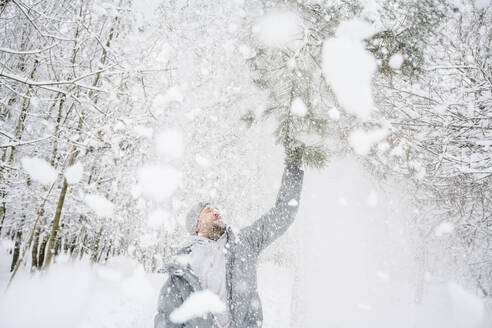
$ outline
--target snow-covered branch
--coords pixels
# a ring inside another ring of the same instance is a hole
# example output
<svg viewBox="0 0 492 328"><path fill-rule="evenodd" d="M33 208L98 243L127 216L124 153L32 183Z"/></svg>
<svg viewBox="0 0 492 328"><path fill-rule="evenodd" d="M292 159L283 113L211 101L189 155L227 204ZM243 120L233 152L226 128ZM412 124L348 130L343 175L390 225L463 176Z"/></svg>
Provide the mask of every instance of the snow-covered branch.
<svg viewBox="0 0 492 328"><path fill-rule="evenodd" d="M32 144L47 140L53 138L53 136L48 136L50 137L45 137L33 140L23 141L14 142L9 144L0 145L0 148L4 148L15 147Z"/></svg>
<svg viewBox="0 0 492 328"><path fill-rule="evenodd" d="M106 92L105 90L92 86L79 83L77 82L92 76L99 74L108 70L115 65L111 65L97 71L91 72L70 80L60 81L35 81L29 78L3 72L0 72L0 77L8 78L9 79L32 86L36 86L43 87L41 86L62 85L67 85L72 84L83 88L101 92Z"/></svg>

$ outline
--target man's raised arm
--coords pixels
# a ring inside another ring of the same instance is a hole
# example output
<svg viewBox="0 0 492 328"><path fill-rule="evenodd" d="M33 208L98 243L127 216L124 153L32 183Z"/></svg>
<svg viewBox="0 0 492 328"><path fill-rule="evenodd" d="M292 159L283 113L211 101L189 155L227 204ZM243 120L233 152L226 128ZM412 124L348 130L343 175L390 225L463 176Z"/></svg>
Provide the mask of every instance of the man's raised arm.
<svg viewBox="0 0 492 328"><path fill-rule="evenodd" d="M298 156L287 156L286 163L283 174L280 189L277 196L275 206L249 226L242 229L240 233L240 238L246 240L258 253L262 250L287 230L294 220L297 213L302 186L304 172L300 168L300 155L303 150L303 144L292 150L298 153Z"/></svg>

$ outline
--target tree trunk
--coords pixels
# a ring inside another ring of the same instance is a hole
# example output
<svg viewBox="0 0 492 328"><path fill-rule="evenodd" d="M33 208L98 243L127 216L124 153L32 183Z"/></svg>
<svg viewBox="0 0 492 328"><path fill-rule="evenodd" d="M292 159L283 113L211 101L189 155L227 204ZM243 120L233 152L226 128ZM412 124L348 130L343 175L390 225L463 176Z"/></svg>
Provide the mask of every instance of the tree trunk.
<svg viewBox="0 0 492 328"><path fill-rule="evenodd" d="M24 216L15 234L15 243L13 253L12 261L10 271L11 272L13 271L16 265L20 255L20 250L22 238L22 232L24 220Z"/></svg>
<svg viewBox="0 0 492 328"><path fill-rule="evenodd" d="M56 159L58 148L58 135L61 127L60 124L63 111L63 105L65 99L63 95L60 99L58 115L57 116L57 123L55 129L55 137L53 143L53 147L51 160L51 164L54 168L55 167Z"/></svg>
<svg viewBox="0 0 492 328"><path fill-rule="evenodd" d="M45 234L42 241L39 249L38 266L39 269L43 267L45 257L46 249L47 244L49 239L49 235L47 234Z"/></svg>
<svg viewBox="0 0 492 328"><path fill-rule="evenodd" d="M98 259L98 254L100 243L101 238L103 230L103 229L102 225L97 235L94 243L94 247L93 247L91 259L93 263L96 263Z"/></svg>
<svg viewBox="0 0 492 328"><path fill-rule="evenodd" d="M6 210L6 202L2 201L0 205L0 240L2 235L2 230L5 218ZM2 195L1 199L2 198L3 200L3 190L2 193L1 191Z"/></svg>
<svg viewBox="0 0 492 328"><path fill-rule="evenodd" d="M32 269L38 268L38 252L39 244L40 230L41 230L39 226L38 226L35 233L34 240L32 248Z"/></svg>
<svg viewBox="0 0 492 328"><path fill-rule="evenodd" d="M55 243L54 252L54 256L58 256L60 254L62 239L58 233Z"/></svg>
<svg viewBox="0 0 492 328"><path fill-rule="evenodd" d="M87 239L87 234L85 234L83 241L80 246L80 255L79 259L80 261L83 257L85 250L84 245L86 245Z"/></svg>
<svg viewBox="0 0 492 328"><path fill-rule="evenodd" d="M62 188L56 210L54 220L53 218L52 228L48 244L48 248L45 262L44 267L47 268L50 264L53 256L55 244L56 239L60 222L62 210L68 186L66 179L64 177Z"/></svg>
<svg viewBox="0 0 492 328"><path fill-rule="evenodd" d="M77 240L77 236L75 235L74 235L69 245L67 242L67 247L65 251L70 253L70 256L73 256L76 245Z"/></svg>
<svg viewBox="0 0 492 328"><path fill-rule="evenodd" d="M70 249L74 239L75 239L75 237L71 238L70 239L68 235L64 240L66 241L63 244L63 252L67 255Z"/></svg>
<svg viewBox="0 0 492 328"><path fill-rule="evenodd" d="M85 242L83 238L85 234L85 227L82 222L84 217L85 216L81 216L81 220L82 226L78 235L79 236L74 236L74 240L71 247L70 251L71 257L76 258L78 254L78 253L82 251L82 248Z"/></svg>
<svg viewBox="0 0 492 328"><path fill-rule="evenodd" d="M62 232L63 232L65 225L66 224L62 223L59 228L57 235L57 237L55 241L55 256L57 256L59 254L62 247L63 240L64 240L60 234Z"/></svg>
<svg viewBox="0 0 492 328"><path fill-rule="evenodd" d="M112 239L110 239L109 244L109 246L107 250L104 262L107 262L109 257L112 250Z"/></svg>
<svg viewBox="0 0 492 328"><path fill-rule="evenodd" d="M97 257L97 263L100 263L104 253L106 252L106 244L105 242L102 248L101 246L101 250L98 252Z"/></svg>

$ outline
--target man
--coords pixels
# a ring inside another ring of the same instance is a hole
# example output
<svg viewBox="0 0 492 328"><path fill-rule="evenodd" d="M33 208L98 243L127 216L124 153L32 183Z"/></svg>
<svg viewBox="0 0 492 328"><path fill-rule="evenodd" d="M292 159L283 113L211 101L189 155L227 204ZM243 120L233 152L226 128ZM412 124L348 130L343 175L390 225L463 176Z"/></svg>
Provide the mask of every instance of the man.
<svg viewBox="0 0 492 328"><path fill-rule="evenodd" d="M296 216L302 186L303 172L300 167L304 145L296 140L286 144L286 163L279 192L274 207L249 226L242 229L236 234L224 224L217 208L206 202L199 203L190 210L186 222L186 227L193 236L192 241L178 252L173 262L168 265L169 278L161 289L158 305L158 312L154 320L155 328L173 327L190 328L201 327L232 328L261 327L263 319L262 307L257 290L257 262L260 252L273 241L285 232ZM218 296L226 306L226 311L219 313L209 313L201 317L195 317L183 323L173 322L171 313L181 305L192 293L206 289L210 290Z"/></svg>

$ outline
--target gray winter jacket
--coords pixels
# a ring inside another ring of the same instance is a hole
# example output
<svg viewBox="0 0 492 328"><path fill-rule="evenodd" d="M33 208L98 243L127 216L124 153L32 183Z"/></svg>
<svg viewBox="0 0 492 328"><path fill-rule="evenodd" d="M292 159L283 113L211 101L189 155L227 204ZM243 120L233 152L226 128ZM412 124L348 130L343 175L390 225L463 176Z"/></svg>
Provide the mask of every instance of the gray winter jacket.
<svg viewBox="0 0 492 328"><path fill-rule="evenodd" d="M257 262L260 252L273 241L285 232L293 221L297 212L304 172L297 166L293 164L287 164L284 170L280 189L277 196L275 206L249 226L242 229L236 234L228 227L225 233L227 238L226 249L226 279L228 306L231 316L231 328L261 327L263 320L262 308L257 289ZM172 311L180 306L193 292L201 290L199 280L193 273L188 265L175 261L167 266L169 277L161 289L158 304L158 312L154 318L154 328L192 328L218 327L213 314L209 313L206 317L196 318L181 324L174 323L169 318ZM178 251L177 255L188 254L191 247L186 247Z"/></svg>

